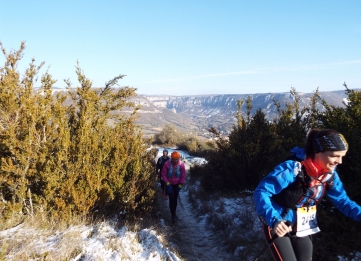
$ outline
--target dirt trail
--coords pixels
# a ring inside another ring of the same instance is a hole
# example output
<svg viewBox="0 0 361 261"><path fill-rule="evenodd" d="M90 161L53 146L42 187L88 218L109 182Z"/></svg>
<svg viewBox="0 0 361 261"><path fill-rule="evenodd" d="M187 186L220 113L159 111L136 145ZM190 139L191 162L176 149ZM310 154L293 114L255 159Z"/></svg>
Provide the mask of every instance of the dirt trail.
<svg viewBox="0 0 361 261"><path fill-rule="evenodd" d="M161 210L161 217L164 221L165 225L170 227L170 233L169 240L177 250L180 255L185 259L182 260L197 261L204 261L213 260L217 261L228 260L236 260L229 255L224 248L222 243L218 237L213 233L204 220L199 219L196 213L188 199L188 188L186 183L179 195L177 210L177 216L179 217L179 221L173 226L171 222L171 215L169 209L169 202L162 197L160 193L158 198ZM190 165L186 164L187 175Z"/></svg>

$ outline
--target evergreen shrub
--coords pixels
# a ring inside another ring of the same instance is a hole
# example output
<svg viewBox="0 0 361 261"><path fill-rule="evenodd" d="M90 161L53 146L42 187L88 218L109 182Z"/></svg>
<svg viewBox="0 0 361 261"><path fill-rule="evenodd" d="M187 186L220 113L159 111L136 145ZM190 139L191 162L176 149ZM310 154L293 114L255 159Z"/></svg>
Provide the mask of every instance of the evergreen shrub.
<svg viewBox="0 0 361 261"><path fill-rule="evenodd" d="M171 124L166 124L160 132L154 135L154 144L166 146L175 146L180 150L187 151L190 155L197 156L206 156L207 152L213 149L209 143L200 141L197 137L197 134L195 133L188 134L177 130L175 126Z"/></svg>
<svg viewBox="0 0 361 261"><path fill-rule="evenodd" d="M155 193L151 174L153 170L154 152L147 153L146 149L149 143L142 138L142 131L133 123L138 109L130 100L135 94L135 88L116 88L117 82L125 76L121 74L105 84L104 88L93 88L92 83L84 74L78 64L75 69L80 85L73 89L71 82L66 79L67 93L59 92L55 97L53 86L55 81L47 71L40 77L40 88L34 88L42 64L36 66L34 58L23 75L17 69L25 48L22 42L19 50L7 52L1 43L1 48L5 58L5 65L0 68L0 208L1 218L6 219L12 213L32 214L36 211L42 211L61 218L68 218L74 215L105 214L120 213L130 217L150 210ZM134 110L130 115L122 112L125 108Z"/></svg>
<svg viewBox="0 0 361 261"><path fill-rule="evenodd" d="M251 115L252 103L251 99L239 101L239 107L236 116L238 124L233 129L228 139L221 138L216 129L210 129L218 138L216 142L216 150L207 155L208 164L191 168L191 180L200 180L202 186L208 193L215 192L233 193L245 192L251 194L261 179L271 171L279 163L286 159L291 149L295 146L303 147L307 131L312 128L324 129L328 128L338 130L344 135L350 146L349 150L343 160L343 164L339 165L337 169L346 191L351 200L361 205L361 154L360 150L361 142L361 92L356 90L349 90L345 83L345 91L348 97L344 107L336 107L327 103L319 97L318 88L307 106L300 108L300 98L294 88L289 92L293 97L294 104L286 104L283 108L278 101L273 101L278 110L278 117L271 121L266 120L265 115L261 110L257 110L255 114ZM314 260L339 260L338 256L343 256L351 260L358 260L356 254L361 248L361 234L356 231L361 231L361 224L343 215L333 206L326 196L318 208L318 214L319 224L322 232L313 236L314 246ZM324 110L318 110L316 104L320 101L323 106ZM246 112L242 113L241 108L246 102Z"/></svg>

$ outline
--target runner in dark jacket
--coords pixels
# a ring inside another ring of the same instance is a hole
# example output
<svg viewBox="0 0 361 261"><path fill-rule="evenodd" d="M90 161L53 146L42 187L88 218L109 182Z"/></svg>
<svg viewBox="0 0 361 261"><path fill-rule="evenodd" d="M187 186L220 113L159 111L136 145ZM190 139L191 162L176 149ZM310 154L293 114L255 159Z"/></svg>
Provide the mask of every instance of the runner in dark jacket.
<svg viewBox="0 0 361 261"><path fill-rule="evenodd" d="M162 194L165 199L168 199L168 197L166 193L165 192L165 183L161 175L162 170L164 165L170 158L168 155L168 150L166 149L163 150L163 154L160 158L159 156L156 166L156 172L160 181L161 186Z"/></svg>
<svg viewBox="0 0 361 261"><path fill-rule="evenodd" d="M336 208L345 215L361 223L361 207L347 196L342 183L336 170L336 166L342 163L342 158L348 150L348 145L344 137L336 130L311 130L306 138L305 150L297 148L292 151L301 160L288 160L280 164L260 182L254 193L254 199L256 210L264 224L263 231L275 260L300 261L312 260L313 245L311 239L311 235L319 231L316 215L317 205L326 193Z"/></svg>

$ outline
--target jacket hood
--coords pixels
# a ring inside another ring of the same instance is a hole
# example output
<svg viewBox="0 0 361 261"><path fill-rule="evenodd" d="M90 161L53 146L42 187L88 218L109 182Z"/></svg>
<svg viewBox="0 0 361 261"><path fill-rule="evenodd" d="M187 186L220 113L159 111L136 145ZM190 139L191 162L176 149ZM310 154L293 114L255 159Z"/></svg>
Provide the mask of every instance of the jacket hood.
<svg viewBox="0 0 361 261"><path fill-rule="evenodd" d="M295 147L291 150L291 155L296 157L303 161L303 159L304 161L306 157L305 150L304 148L300 148L297 146Z"/></svg>

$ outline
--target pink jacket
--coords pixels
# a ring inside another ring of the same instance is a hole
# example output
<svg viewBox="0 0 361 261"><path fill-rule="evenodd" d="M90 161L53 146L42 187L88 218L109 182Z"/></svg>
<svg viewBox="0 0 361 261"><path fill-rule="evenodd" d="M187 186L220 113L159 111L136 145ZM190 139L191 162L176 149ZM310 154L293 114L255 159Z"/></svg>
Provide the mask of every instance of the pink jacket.
<svg viewBox="0 0 361 261"><path fill-rule="evenodd" d="M165 183L170 182L171 185L175 185L182 184L184 183L186 179L186 175L185 166L183 162L179 161L177 165L175 165L171 164L171 159L164 164L161 175L162 175L163 180Z"/></svg>

